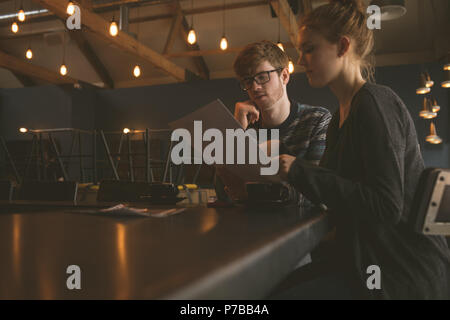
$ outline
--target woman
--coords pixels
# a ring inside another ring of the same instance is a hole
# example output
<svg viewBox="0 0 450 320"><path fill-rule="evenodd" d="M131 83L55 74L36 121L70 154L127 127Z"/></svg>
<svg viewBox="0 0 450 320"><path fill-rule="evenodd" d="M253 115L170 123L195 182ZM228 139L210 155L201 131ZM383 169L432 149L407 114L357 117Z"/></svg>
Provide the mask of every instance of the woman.
<svg viewBox="0 0 450 320"><path fill-rule="evenodd" d="M287 155L280 155L280 176L292 184L312 202L325 204L330 210L330 215L336 223L336 236L333 242L333 254L328 254L327 263L340 284L344 283L351 297L360 298L417 299L448 299L450 288L450 254L444 238L427 236L414 233L407 223L412 200L417 183L424 166L413 122L403 102L390 88L366 82L363 75L370 75L370 66L368 62L374 41L372 32L367 28L365 15L360 0L335 0L314 10L304 18L300 26L300 64L304 66L310 85L314 87L329 86L339 101L339 109L334 115L328 129L326 149L319 168L315 167L300 159ZM369 289L367 283L374 270L373 266L379 267L382 287ZM304 297L300 284L297 293Z"/></svg>

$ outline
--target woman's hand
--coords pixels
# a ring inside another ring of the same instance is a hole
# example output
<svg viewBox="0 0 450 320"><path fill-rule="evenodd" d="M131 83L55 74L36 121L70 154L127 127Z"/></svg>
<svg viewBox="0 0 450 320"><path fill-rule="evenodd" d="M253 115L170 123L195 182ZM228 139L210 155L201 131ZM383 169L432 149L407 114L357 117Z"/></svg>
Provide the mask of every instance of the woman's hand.
<svg viewBox="0 0 450 320"><path fill-rule="evenodd" d="M288 173L292 164L296 158L296 157L290 155L284 154L283 154L279 156L279 174L281 178L281 179L287 181L288 179Z"/></svg>

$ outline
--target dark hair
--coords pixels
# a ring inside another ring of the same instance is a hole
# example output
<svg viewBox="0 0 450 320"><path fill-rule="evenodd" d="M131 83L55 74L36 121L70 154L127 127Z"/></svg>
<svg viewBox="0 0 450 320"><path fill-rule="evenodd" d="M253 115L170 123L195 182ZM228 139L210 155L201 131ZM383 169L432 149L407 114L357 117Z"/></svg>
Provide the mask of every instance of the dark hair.
<svg viewBox="0 0 450 320"><path fill-rule="evenodd" d="M374 77L373 56L374 38L373 31L367 27L367 17L361 0L329 0L328 4L318 7L303 18L300 24L300 28L309 28L319 32L329 41L336 44L342 36L349 36L354 42L354 52L360 58L362 75L367 81L373 81Z"/></svg>
<svg viewBox="0 0 450 320"><path fill-rule="evenodd" d="M238 55L233 66L237 77L241 79L252 75L260 63L266 60L275 68L284 68L288 67L289 61L287 54L272 42L265 40L253 43L246 46Z"/></svg>

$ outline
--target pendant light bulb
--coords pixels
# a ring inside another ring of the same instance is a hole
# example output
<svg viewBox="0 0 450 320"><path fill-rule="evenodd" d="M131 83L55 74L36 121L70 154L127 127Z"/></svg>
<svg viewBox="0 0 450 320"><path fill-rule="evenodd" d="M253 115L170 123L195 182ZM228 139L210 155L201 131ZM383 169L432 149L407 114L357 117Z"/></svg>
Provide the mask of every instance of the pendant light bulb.
<svg viewBox="0 0 450 320"><path fill-rule="evenodd" d="M221 38L220 45L221 50L225 51L228 47L228 42L225 36L224 36Z"/></svg>
<svg viewBox="0 0 450 320"><path fill-rule="evenodd" d="M432 80L431 79L431 78L428 72L425 72L425 86L426 88L430 88L434 85L434 81Z"/></svg>
<svg viewBox="0 0 450 320"><path fill-rule="evenodd" d="M133 73L133 75L137 78L141 75L141 71L139 66L137 64L134 68Z"/></svg>
<svg viewBox="0 0 450 320"><path fill-rule="evenodd" d="M430 84L429 80L428 82L429 76L426 75L428 74L422 72L420 75L419 87L416 90L416 94L426 94L430 92L431 90L429 86Z"/></svg>
<svg viewBox="0 0 450 320"><path fill-rule="evenodd" d="M444 65L443 70L446 71L450 71L450 63L448 63Z"/></svg>
<svg viewBox="0 0 450 320"><path fill-rule="evenodd" d="M419 114L419 116L425 119L431 119L436 117L437 115L437 113L431 110L431 102L428 97L424 97L423 103L423 107Z"/></svg>
<svg viewBox="0 0 450 320"><path fill-rule="evenodd" d="M430 92L431 91L430 88L425 87L421 87L421 88L416 89L416 94L426 94Z"/></svg>
<svg viewBox="0 0 450 320"><path fill-rule="evenodd" d="M283 44L280 42L278 42L277 45L282 51L285 51L284 48Z"/></svg>
<svg viewBox="0 0 450 320"><path fill-rule="evenodd" d="M118 27L116 21L115 23L114 17L110 25L109 31L111 36L115 37L116 35L117 37L118 31Z"/></svg>
<svg viewBox="0 0 450 320"><path fill-rule="evenodd" d="M442 141L442 139L437 135L435 126L433 122L431 122L430 127L430 134L426 137L426 141L432 144L440 144Z"/></svg>
<svg viewBox="0 0 450 320"><path fill-rule="evenodd" d="M22 7L21 7L18 13L18 20L22 22L26 21L25 20L25 13Z"/></svg>
<svg viewBox="0 0 450 320"><path fill-rule="evenodd" d="M33 53L31 49L32 48L28 48L26 52L26 57L29 61L30 60L33 58Z"/></svg>
<svg viewBox="0 0 450 320"><path fill-rule="evenodd" d="M192 45L196 43L197 39L195 31L193 28L191 28L188 34L188 38L187 39L188 43Z"/></svg>
<svg viewBox="0 0 450 320"><path fill-rule="evenodd" d="M72 15L74 14L75 10L75 9L74 5L72 1L69 1L67 7L67 11L66 9L67 14Z"/></svg>
<svg viewBox="0 0 450 320"><path fill-rule="evenodd" d="M450 88L450 70L444 72L444 80L441 84L442 87L445 88Z"/></svg>
<svg viewBox="0 0 450 320"><path fill-rule="evenodd" d="M67 70L68 71L66 66L64 65L66 64L62 64L60 68L60 73L63 77L64 76L67 74Z"/></svg>
<svg viewBox="0 0 450 320"><path fill-rule="evenodd" d="M13 33L17 33L19 31L19 27L17 23L17 22L14 21L11 26L11 29Z"/></svg>
<svg viewBox="0 0 450 320"><path fill-rule="evenodd" d="M288 69L290 74L292 74L294 71L294 65L292 61L290 60L289 59Z"/></svg>
<svg viewBox="0 0 450 320"><path fill-rule="evenodd" d="M439 110L440 112L440 106L439 106L437 101L436 98L433 97L431 100L431 108L432 112L437 113Z"/></svg>

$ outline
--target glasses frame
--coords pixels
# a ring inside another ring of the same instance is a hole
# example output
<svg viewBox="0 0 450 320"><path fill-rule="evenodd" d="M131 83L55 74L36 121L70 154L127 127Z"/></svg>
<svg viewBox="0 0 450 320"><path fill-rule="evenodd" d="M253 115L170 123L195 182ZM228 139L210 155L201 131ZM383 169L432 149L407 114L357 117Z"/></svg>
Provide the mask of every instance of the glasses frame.
<svg viewBox="0 0 450 320"><path fill-rule="evenodd" d="M251 77L248 77L243 79L239 82L240 88L244 91L248 91L251 87L253 84L253 82L255 82L260 85L262 85L269 82L270 80L270 73L275 72L276 70L276 72L280 71L284 69L283 67L278 67L280 68L272 69L274 70L264 71L260 72ZM258 82L256 79L257 75L258 76L262 74L267 74L267 81L262 82ZM247 80L251 80L251 83L249 87L246 87L244 83L245 81L249 81Z"/></svg>

